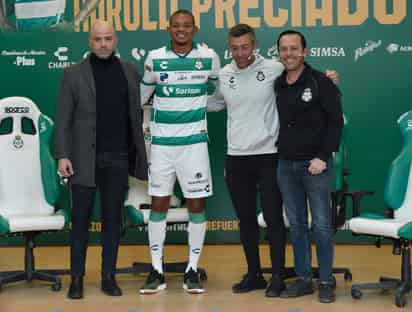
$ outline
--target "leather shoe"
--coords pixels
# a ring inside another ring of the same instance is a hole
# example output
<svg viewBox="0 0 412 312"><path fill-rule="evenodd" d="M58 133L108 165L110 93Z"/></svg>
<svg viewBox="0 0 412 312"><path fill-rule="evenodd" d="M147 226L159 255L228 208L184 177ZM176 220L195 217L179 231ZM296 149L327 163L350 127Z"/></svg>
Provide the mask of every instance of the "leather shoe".
<svg viewBox="0 0 412 312"><path fill-rule="evenodd" d="M71 278L71 282L70 287L68 292L67 297L71 299L82 299L83 297L83 277L81 276L72 276Z"/></svg>
<svg viewBox="0 0 412 312"><path fill-rule="evenodd" d="M120 296L122 295L122 291L121 290L117 284L114 275L107 275L102 278L101 285L101 289L106 295L111 296Z"/></svg>

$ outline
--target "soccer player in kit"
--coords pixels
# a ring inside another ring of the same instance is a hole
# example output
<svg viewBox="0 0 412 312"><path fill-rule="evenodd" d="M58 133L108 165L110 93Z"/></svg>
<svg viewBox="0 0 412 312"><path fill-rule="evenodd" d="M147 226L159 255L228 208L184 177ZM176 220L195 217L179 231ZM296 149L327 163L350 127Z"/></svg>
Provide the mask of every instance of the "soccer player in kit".
<svg viewBox="0 0 412 312"><path fill-rule="evenodd" d="M152 204L148 227L149 242L152 261L152 269L140 291L141 294L155 293L166 288L166 284L162 265L163 261L163 249L166 232L166 218L175 182L177 178L186 199L189 216L188 232L189 260L185 271L183 287L188 293L203 293L204 289L200 281L197 266L203 245L206 229L205 202L207 197L212 195L212 184L207 142L208 138L206 116L206 110L208 95L213 88L220 68L219 56L206 46L194 43L193 38L197 31L193 14L186 10L177 10L170 18L168 30L171 40L170 44L151 51L145 62L145 70L141 85L142 104L146 103L154 93L151 127L151 157L149 167L149 194L152 198Z"/></svg>

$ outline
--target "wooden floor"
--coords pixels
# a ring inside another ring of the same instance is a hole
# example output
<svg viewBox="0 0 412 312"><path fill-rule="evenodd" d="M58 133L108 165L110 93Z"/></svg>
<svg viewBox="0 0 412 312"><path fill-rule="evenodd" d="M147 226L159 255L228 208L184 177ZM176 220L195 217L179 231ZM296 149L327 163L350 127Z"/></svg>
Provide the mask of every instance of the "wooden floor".
<svg viewBox="0 0 412 312"><path fill-rule="evenodd" d="M142 296L137 293L144 280L144 276L120 275L117 279L123 291L123 297L109 297L102 294L99 288L100 278L100 247L89 247L85 285L85 299L76 301L67 299L66 295L69 282L69 276L62 277L63 289L59 292L52 292L47 284L40 282L29 283L23 282L4 286L0 296L0 312L20 312L36 311L40 312L99 311L134 312L172 312L201 311L207 312L250 311L258 312L269 311L301 312L312 311L320 312L347 311L393 311L412 310L412 295L409 296L409 308L401 309L395 307L393 293L365 293L361 300L353 300L350 295L350 283L345 283L342 276L337 277L336 304L321 304L317 302L317 294L296 299L265 299L263 291L256 291L246 294L231 294L231 284L240 278L245 270L244 260L240 245L211 245L205 247L200 264L207 269L209 281L205 284L207 291L204 295L188 295L182 289L182 275L167 275L168 290L160 294ZM400 270L400 257L391 255L391 246L384 246L380 249L370 246L339 245L336 249L335 266L346 266L352 269L354 282L375 282L380 275L397 277ZM67 268L69 264L69 249L65 247L37 247L36 252L37 268ZM23 265L24 249L3 247L0 250L0 271L20 269ZM119 266L127 266L136 259L149 260L148 246L121 246L118 262ZM169 261L185 259L187 253L186 246L166 246L165 257ZM263 264L268 264L268 250L266 246L261 246L261 256ZM287 256L288 264L291 265L292 253L289 245Z"/></svg>

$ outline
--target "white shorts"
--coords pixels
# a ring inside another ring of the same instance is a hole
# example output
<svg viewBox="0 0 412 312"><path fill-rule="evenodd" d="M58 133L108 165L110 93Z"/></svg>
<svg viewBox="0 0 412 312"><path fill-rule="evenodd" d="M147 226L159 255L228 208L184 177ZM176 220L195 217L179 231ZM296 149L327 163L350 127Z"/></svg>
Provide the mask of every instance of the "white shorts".
<svg viewBox="0 0 412 312"><path fill-rule="evenodd" d="M178 146L151 145L151 152L149 166L149 196L169 196L173 194L174 186L177 177L179 183L185 198L204 198L212 195L212 183L209 158L208 149L208 144L206 142L188 145Z"/></svg>

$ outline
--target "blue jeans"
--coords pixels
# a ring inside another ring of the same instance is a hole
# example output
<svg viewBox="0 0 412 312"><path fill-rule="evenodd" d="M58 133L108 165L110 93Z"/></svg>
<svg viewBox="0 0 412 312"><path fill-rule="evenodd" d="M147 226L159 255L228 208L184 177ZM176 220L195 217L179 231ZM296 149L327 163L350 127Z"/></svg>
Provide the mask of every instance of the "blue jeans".
<svg viewBox="0 0 412 312"><path fill-rule="evenodd" d="M310 160L297 161L280 159L277 173L278 183L281 191L286 213L290 223L290 235L293 246L294 256L295 270L297 277L308 281L312 279L311 252L311 245L309 236L308 213L307 203L309 202L310 210L312 221L311 226L315 243L319 269L319 281L329 283L333 281L332 270L334 250L333 236L334 234L334 228L332 220L332 209L330 203L334 174L332 158L327 161L327 169L318 175L312 175L307 171L310 164Z"/></svg>

